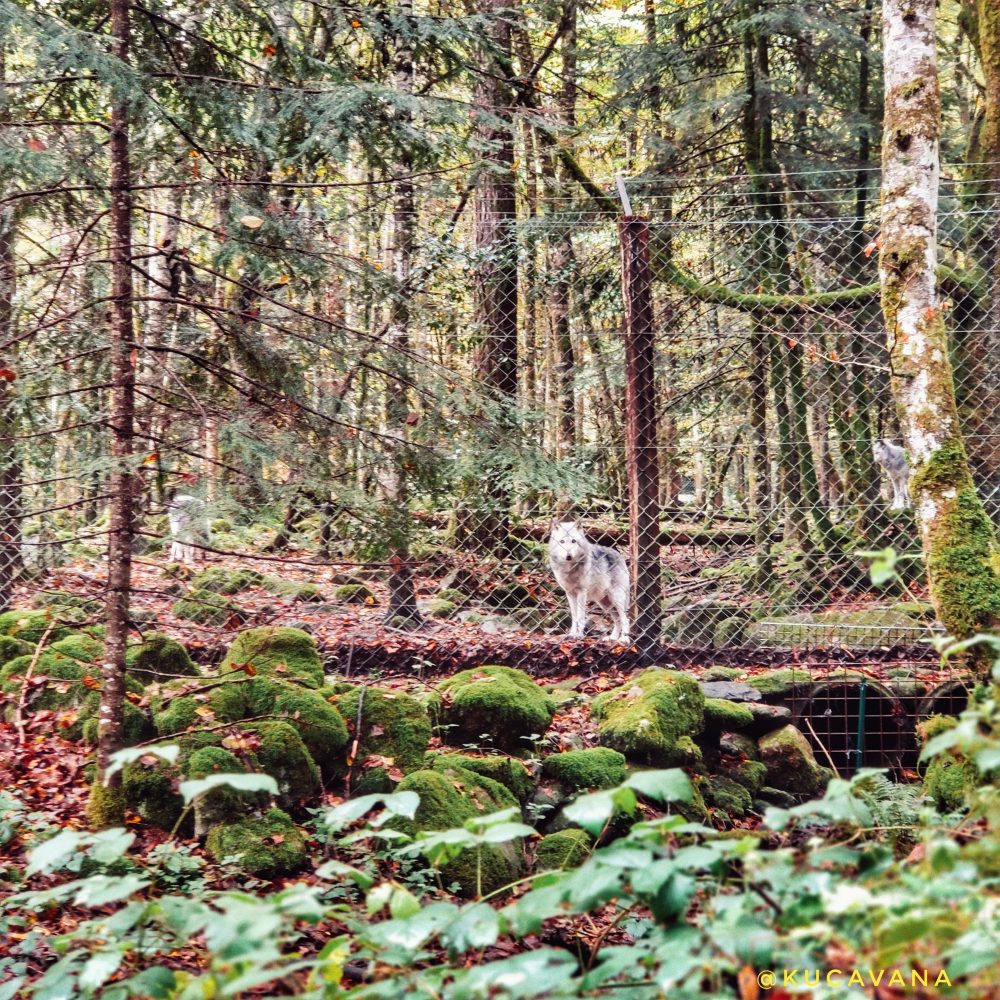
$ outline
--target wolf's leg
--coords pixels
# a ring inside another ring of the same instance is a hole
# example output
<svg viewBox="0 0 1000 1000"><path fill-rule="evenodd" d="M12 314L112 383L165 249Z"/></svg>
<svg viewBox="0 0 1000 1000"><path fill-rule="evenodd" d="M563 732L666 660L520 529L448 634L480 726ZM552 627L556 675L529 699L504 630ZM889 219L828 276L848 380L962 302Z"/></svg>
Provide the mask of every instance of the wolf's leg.
<svg viewBox="0 0 1000 1000"><path fill-rule="evenodd" d="M567 599L571 618L571 624L570 629L566 636L569 638L578 638L582 637L582 630L579 625L578 595L566 590Z"/></svg>
<svg viewBox="0 0 1000 1000"><path fill-rule="evenodd" d="M584 638L586 632L587 620L587 610L588 598L585 590L575 594L575 613L574 638Z"/></svg>
<svg viewBox="0 0 1000 1000"><path fill-rule="evenodd" d="M630 631L630 625L628 617L628 591L622 593L616 591L615 598L615 608L618 622L613 634L613 637L623 642L628 642Z"/></svg>

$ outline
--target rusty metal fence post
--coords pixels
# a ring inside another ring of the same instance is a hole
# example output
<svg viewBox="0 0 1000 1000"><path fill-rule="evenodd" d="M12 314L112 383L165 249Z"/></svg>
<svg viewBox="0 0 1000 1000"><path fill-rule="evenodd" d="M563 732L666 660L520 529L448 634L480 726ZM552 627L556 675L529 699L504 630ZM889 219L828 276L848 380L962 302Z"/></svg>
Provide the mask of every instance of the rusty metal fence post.
<svg viewBox="0 0 1000 1000"><path fill-rule="evenodd" d="M659 468L657 446L657 419L652 291L649 250L649 223L645 217L626 215L619 219L619 234L621 251L626 375L626 450L629 497L629 548L633 582L633 643L647 652L658 644L661 630L659 535Z"/></svg>

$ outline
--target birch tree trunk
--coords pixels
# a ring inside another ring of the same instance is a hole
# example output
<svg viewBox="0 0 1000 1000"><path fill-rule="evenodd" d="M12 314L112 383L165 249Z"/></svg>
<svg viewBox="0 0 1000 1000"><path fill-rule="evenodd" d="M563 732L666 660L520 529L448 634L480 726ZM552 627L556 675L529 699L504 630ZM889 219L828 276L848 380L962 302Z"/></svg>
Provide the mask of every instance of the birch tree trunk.
<svg viewBox="0 0 1000 1000"><path fill-rule="evenodd" d="M936 287L940 104L935 47L935 0L883 0L885 106L880 271L882 306L887 334L893 393L913 473L911 487L932 596L938 617L951 634L961 639L993 626L1000 612L1000 580L991 563L995 547L993 531L973 483L958 420L946 329Z"/></svg>
<svg viewBox="0 0 1000 1000"><path fill-rule="evenodd" d="M107 771L110 755L123 747L123 728L125 656L129 622L133 522L134 476L132 470L135 371L134 362L133 296L131 262L132 197L129 149L129 103L126 97L117 93L112 107L110 147L111 165L111 298L110 347L112 380L111 447L113 466L110 482L111 493L104 653L98 735L98 776L92 788L87 816L92 826L100 828L122 824L125 804L120 791L121 771L109 777ZM111 0L111 25L115 57L124 64L129 60L130 0Z"/></svg>

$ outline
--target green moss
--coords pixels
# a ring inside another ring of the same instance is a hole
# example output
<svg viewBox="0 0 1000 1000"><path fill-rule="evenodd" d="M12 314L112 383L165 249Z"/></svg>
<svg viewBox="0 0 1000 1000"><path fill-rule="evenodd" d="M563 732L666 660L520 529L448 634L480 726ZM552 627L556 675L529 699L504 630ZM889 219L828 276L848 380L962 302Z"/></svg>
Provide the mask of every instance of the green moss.
<svg viewBox="0 0 1000 1000"><path fill-rule="evenodd" d="M237 688L247 709L240 717L266 715L280 715L293 725L324 776L328 778L341 774L345 766L345 752L349 739L346 724L338 709L327 701L320 692L300 687L293 683L268 677L257 677L250 681L238 684L223 685L213 693L211 703L219 718L233 719L237 717L222 715L217 705L230 693L229 689Z"/></svg>
<svg viewBox="0 0 1000 1000"><path fill-rule="evenodd" d="M538 870L554 870L576 868L589 858L591 848L591 839L585 831L578 829L566 829L543 837L539 842L536 849L537 866Z"/></svg>
<svg viewBox="0 0 1000 1000"><path fill-rule="evenodd" d="M422 767L432 733L430 719L424 706L407 694L371 687L358 687L337 696L335 703L347 725L350 739L358 739L355 768L359 776L354 786L356 792L383 791L393 786L386 767L395 767L404 774ZM392 763L365 769L364 762L374 754ZM360 731L356 731L360 706L361 712Z"/></svg>
<svg viewBox="0 0 1000 1000"><path fill-rule="evenodd" d="M421 798L413 821L395 818L389 822L395 828L412 835L417 830L439 831L462 825L467 820L517 805L513 795L502 784L463 768L443 765L438 769L425 769L412 772L397 786L397 791L415 791ZM515 880L521 868L520 843L464 850L457 859L442 867L442 878L445 885L457 882L462 895L470 897L495 891Z"/></svg>
<svg viewBox="0 0 1000 1000"><path fill-rule="evenodd" d="M292 811L300 809L319 793L321 786L319 769L309 753L300 735L291 724L279 720L247 724L260 740L255 755L261 771L274 777L279 787L279 803L284 809Z"/></svg>
<svg viewBox="0 0 1000 1000"><path fill-rule="evenodd" d="M519 802L523 803L531 796L534 787L530 773L521 761L508 756L476 756L464 754L429 754L428 765L433 769L440 770L458 766L493 780L507 788Z"/></svg>
<svg viewBox="0 0 1000 1000"><path fill-rule="evenodd" d="M93 616L100 614L104 608L104 601L63 591L44 591L35 595L32 600L33 608L50 608L59 609L53 612L58 618L61 609L70 608L81 609L86 615Z"/></svg>
<svg viewBox="0 0 1000 1000"><path fill-rule="evenodd" d="M231 669L236 665L251 664L258 673L285 675L317 688L324 684L323 662L312 636L299 629L275 626L267 626L240 632L220 666L220 671Z"/></svg>
<svg viewBox="0 0 1000 1000"><path fill-rule="evenodd" d="M138 679L144 683L166 681L176 677L197 676L198 670L183 645L167 636L156 633L149 633L141 644L130 646L126 653L126 666L129 675Z"/></svg>
<svg viewBox="0 0 1000 1000"><path fill-rule="evenodd" d="M543 761L543 775L558 782L573 791L612 788L622 783L626 776L626 757L615 750L605 747L555 753Z"/></svg>
<svg viewBox="0 0 1000 1000"><path fill-rule="evenodd" d="M484 603L497 610L508 611L537 607L539 602L529 589L523 584L516 582L508 582L489 589L484 595Z"/></svg>
<svg viewBox="0 0 1000 1000"><path fill-rule="evenodd" d="M270 809L260 818L249 818L233 824L220 824L213 827L207 837L206 848L216 861L235 856L243 869L249 873L264 878L274 878L297 873L304 867L307 856L305 839L287 814L279 809Z"/></svg>
<svg viewBox="0 0 1000 1000"><path fill-rule="evenodd" d="M93 830L100 830L116 827L124 826L126 804L124 795L120 786L112 787L107 787L96 779L91 786L86 811L88 826Z"/></svg>
<svg viewBox="0 0 1000 1000"><path fill-rule="evenodd" d="M725 768L725 775L743 786L754 797L763 786L767 775L767 766L761 762L753 760L746 760L732 767Z"/></svg>
<svg viewBox="0 0 1000 1000"><path fill-rule="evenodd" d="M61 654L78 661L89 664L99 664L104 654L104 645L101 641L82 633L75 633L50 644L48 651Z"/></svg>
<svg viewBox="0 0 1000 1000"><path fill-rule="evenodd" d="M138 814L147 822L168 831L174 827L183 812L184 802L177 789L177 768L158 759L152 759L149 763L137 761L127 765L123 771L122 790L128 807Z"/></svg>
<svg viewBox="0 0 1000 1000"><path fill-rule="evenodd" d="M729 731L745 729L753 724L754 716L752 712L746 705L719 698L707 698L705 702L705 726L709 729L719 731Z"/></svg>
<svg viewBox="0 0 1000 1000"><path fill-rule="evenodd" d="M155 733L151 720L142 710L130 701L126 700L123 705L123 745L127 747L134 746L153 737ZM96 746L98 741L99 725L98 715L100 699L98 692L93 691L80 711L78 719L82 739L87 745Z"/></svg>
<svg viewBox="0 0 1000 1000"><path fill-rule="evenodd" d="M157 733L162 736L166 736L182 733L199 723L200 719L198 712L201 703L192 696L183 695L166 698L160 703L164 706L154 712L153 720Z"/></svg>
<svg viewBox="0 0 1000 1000"><path fill-rule="evenodd" d="M333 595L335 602L343 604L359 604L370 603L374 598L373 592L367 585L358 583L343 584L335 588Z"/></svg>
<svg viewBox="0 0 1000 1000"><path fill-rule="evenodd" d="M752 797L750 791L737 781L721 775L717 775L703 779L701 786L702 793L707 803L725 813L732 818L743 818L752 810Z"/></svg>
<svg viewBox="0 0 1000 1000"><path fill-rule="evenodd" d="M241 792L230 787L220 786L198 796L194 801L194 834L203 838L215 824L237 822L262 796L258 793ZM183 762L183 770L188 779L198 779L221 773L238 774L246 773L247 768L234 754L217 745L209 745L196 750Z"/></svg>
<svg viewBox="0 0 1000 1000"><path fill-rule="evenodd" d="M193 577L191 582L193 587L218 594L227 595L232 595L261 584L264 578L259 572L249 569L229 570L218 566L205 568Z"/></svg>
<svg viewBox="0 0 1000 1000"><path fill-rule="evenodd" d="M431 706L433 712L438 713L447 727L448 742L463 741L477 744L485 736L498 748L512 752L524 752L530 749L530 739L545 732L551 723L555 710L555 703L532 678L522 671L506 667L489 665L458 673L441 684Z"/></svg>
<svg viewBox="0 0 1000 1000"><path fill-rule="evenodd" d="M261 586L270 593L301 603L323 603L325 598L322 592L313 584L286 580L272 576L265 576L261 581Z"/></svg>
<svg viewBox="0 0 1000 1000"><path fill-rule="evenodd" d="M790 694L794 691L810 682L810 676L807 670L791 668L784 668L770 671L749 677L746 682L767 697L782 697Z"/></svg>
<svg viewBox="0 0 1000 1000"><path fill-rule="evenodd" d="M33 650L32 645L14 637L4 635L0 637L0 666L4 665L10 661L24 655L31 654Z"/></svg>
<svg viewBox="0 0 1000 1000"><path fill-rule="evenodd" d="M830 772L818 765L806 739L798 729L789 724L761 737L758 742L761 758L767 769L768 784L797 796L807 798L821 793L829 780Z"/></svg>
<svg viewBox="0 0 1000 1000"><path fill-rule="evenodd" d="M705 681L724 681L733 680L741 676L744 672L741 668L718 665L714 665L704 672L701 679Z"/></svg>
<svg viewBox="0 0 1000 1000"><path fill-rule="evenodd" d="M178 618L196 623L217 626L226 626L232 619L242 620L242 613L240 608L220 595L206 589L193 589L171 606L172 613Z"/></svg>
<svg viewBox="0 0 1000 1000"><path fill-rule="evenodd" d="M439 600L445 601L457 606L461 607L469 602L469 597L459 589L453 588L443 588L437 592L436 597Z"/></svg>
<svg viewBox="0 0 1000 1000"><path fill-rule="evenodd" d="M940 811L949 812L961 809L966 806L969 793L978 786L980 776L974 764L959 756L943 752L933 759L926 771L924 782L926 791Z"/></svg>
<svg viewBox="0 0 1000 1000"><path fill-rule="evenodd" d="M601 744L619 751L631 760L664 766L681 764L691 756L693 744L689 737L701 731L704 723L704 696L696 680L684 674L653 668L642 673L621 687L598 696L591 705L591 714L599 721L598 732Z"/></svg>
<svg viewBox="0 0 1000 1000"><path fill-rule="evenodd" d="M459 605L444 599L438 598L427 603L426 612L431 618L449 619L454 618L457 614L459 609Z"/></svg>
<svg viewBox="0 0 1000 1000"><path fill-rule="evenodd" d="M936 451L922 468L916 471L911 481L911 489L916 498L927 494L937 507L937 517L929 539L925 544L931 595L941 623L955 638L966 638L994 627L1000 615L1000 582L994 564L996 551L994 530L968 474L967 456L960 442L949 441Z"/></svg>
<svg viewBox="0 0 1000 1000"><path fill-rule="evenodd" d="M916 735L921 746L925 745L936 736L952 729L957 725L958 720L953 716L941 715L931 715L916 724Z"/></svg>
<svg viewBox="0 0 1000 1000"><path fill-rule="evenodd" d="M12 610L0 613L0 635L13 636L33 645L39 642L52 622L55 612L51 609L45 610ZM53 626L48 636L50 642L57 641L71 634L71 630L68 626L60 624ZM60 608L58 618L66 617L61 613L64 609Z"/></svg>
<svg viewBox="0 0 1000 1000"><path fill-rule="evenodd" d="M100 673L98 665L82 663L61 653L45 650L35 659L34 653L15 658L0 668L0 690L16 699L23 688L26 676L33 662L32 687L27 703L33 711L47 710L57 713L81 710L96 698L100 687ZM80 737L83 721L78 713L74 719L71 714L63 719L73 719L69 725L62 725L61 734L73 740Z"/></svg>

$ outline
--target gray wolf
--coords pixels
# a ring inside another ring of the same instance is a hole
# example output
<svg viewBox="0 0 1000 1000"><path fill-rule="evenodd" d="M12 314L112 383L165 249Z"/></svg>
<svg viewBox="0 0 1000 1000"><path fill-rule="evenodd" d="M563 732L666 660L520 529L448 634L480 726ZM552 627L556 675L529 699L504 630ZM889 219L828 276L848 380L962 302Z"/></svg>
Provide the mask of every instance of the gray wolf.
<svg viewBox="0 0 1000 1000"><path fill-rule="evenodd" d="M583 638L587 622L587 608L590 603L596 604L614 621L609 639L626 642L629 638L628 608L630 597L630 579L628 567L622 555L613 549L590 543L576 522L553 523L549 541L549 564L557 582L567 596L571 617L570 638Z"/></svg>
<svg viewBox="0 0 1000 1000"><path fill-rule="evenodd" d="M877 464L883 468L887 474L892 488L892 501L891 508L901 510L910 506L911 502L909 487L910 469L906 459L904 449L884 439L877 439L873 445L873 456Z"/></svg>
<svg viewBox="0 0 1000 1000"><path fill-rule="evenodd" d="M198 544L209 545L211 537L207 516L207 508L204 500L189 494L177 494L166 503L171 542L170 551L170 561L185 564L195 563L199 556Z"/></svg>

